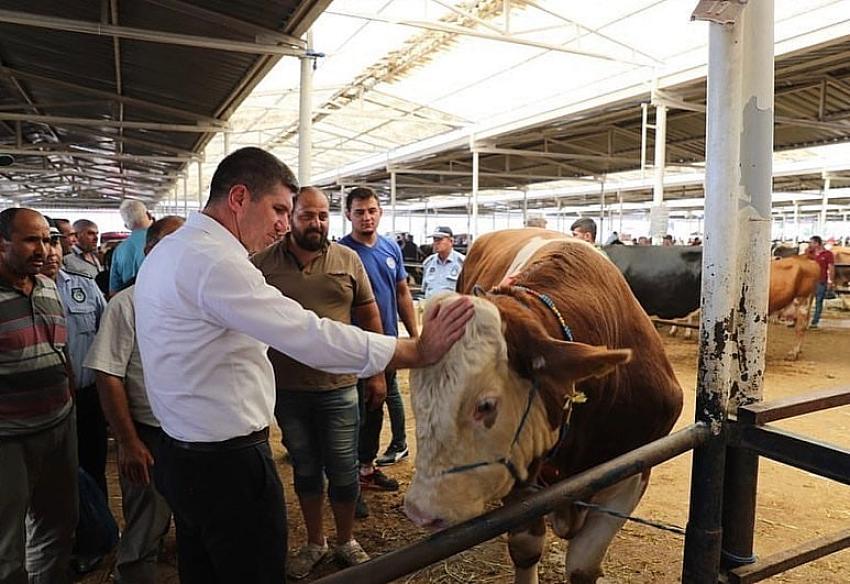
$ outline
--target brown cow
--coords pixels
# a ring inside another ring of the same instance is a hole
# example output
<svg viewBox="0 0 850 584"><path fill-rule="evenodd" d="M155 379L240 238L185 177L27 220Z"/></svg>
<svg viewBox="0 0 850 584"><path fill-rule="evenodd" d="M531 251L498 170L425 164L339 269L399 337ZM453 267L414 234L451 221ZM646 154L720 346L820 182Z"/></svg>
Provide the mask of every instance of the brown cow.
<svg viewBox="0 0 850 584"><path fill-rule="evenodd" d="M796 338L795 343L788 355L788 359L795 360L799 357L810 317L811 304L820 275L820 269L816 262L805 255L797 255L773 261L770 265L770 281L768 313L772 315L789 308L793 311Z"/></svg>
<svg viewBox="0 0 850 584"><path fill-rule="evenodd" d="M436 366L411 372L411 396L417 423L416 473L405 500L405 512L417 525L437 528L481 514L490 500L519 500L534 488L541 476L556 482L668 434L682 409L682 393L655 328L635 299L618 269L591 245L537 228L490 233L477 239L467 257L457 290L468 294L476 284L475 315L464 336ZM568 504L549 516L554 530L560 536L571 540L565 561L569 582L596 582L606 550L625 520ZM509 534L509 549L519 583L537 583L537 566L545 540L545 519L541 518ZM630 514L641 499L648 482L649 472L631 477L590 497L590 502ZM430 303L453 302L457 294L437 296ZM575 399L583 393L585 404Z"/></svg>

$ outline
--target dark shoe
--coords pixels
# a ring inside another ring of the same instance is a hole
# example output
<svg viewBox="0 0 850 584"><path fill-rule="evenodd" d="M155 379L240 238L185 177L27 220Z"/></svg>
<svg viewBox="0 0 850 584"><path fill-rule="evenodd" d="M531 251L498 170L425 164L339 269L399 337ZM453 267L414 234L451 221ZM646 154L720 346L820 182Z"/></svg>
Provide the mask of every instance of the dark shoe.
<svg viewBox="0 0 850 584"><path fill-rule="evenodd" d="M367 475L360 474L360 488L370 490L395 491L399 491L399 483L394 479L388 477L378 469L375 469L374 471Z"/></svg>
<svg viewBox="0 0 850 584"><path fill-rule="evenodd" d="M100 555L95 555L93 556L73 556L71 559L71 566L76 574L81 575L87 574L95 570L102 561L104 556Z"/></svg>
<svg viewBox="0 0 850 584"><path fill-rule="evenodd" d="M398 462L409 456L409 449L407 445L396 446L391 444L384 454L376 459L376 465L381 466L388 466Z"/></svg>
<svg viewBox="0 0 850 584"><path fill-rule="evenodd" d="M370 513L368 506L365 503L361 493L358 497L355 508L355 519L364 519L369 517Z"/></svg>

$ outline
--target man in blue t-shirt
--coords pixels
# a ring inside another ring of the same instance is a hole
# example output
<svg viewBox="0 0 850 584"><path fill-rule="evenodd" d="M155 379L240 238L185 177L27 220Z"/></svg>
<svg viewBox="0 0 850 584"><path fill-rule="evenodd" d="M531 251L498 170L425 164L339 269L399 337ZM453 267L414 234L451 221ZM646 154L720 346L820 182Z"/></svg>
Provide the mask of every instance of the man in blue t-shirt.
<svg viewBox="0 0 850 584"><path fill-rule="evenodd" d="M358 254L367 272L380 313L384 334L398 336L398 317L400 316L411 338L418 336L415 312L400 249L394 241L378 234L378 226L383 212L377 195L371 188L359 187L351 190L346 197L346 216L352 224L352 232L341 239L339 243L348 246ZM362 380L358 383L361 399L361 422L358 451L361 489L398 490L398 483L378 470L374 464L387 465L400 461L409 454L405 431L404 405L396 381L396 372L387 370L385 374L386 386L382 388L374 383L368 384ZM383 400L386 400L391 422L392 437L390 445L381 457L377 457L383 420ZM358 502L357 516L362 518L369 513L361 498Z"/></svg>

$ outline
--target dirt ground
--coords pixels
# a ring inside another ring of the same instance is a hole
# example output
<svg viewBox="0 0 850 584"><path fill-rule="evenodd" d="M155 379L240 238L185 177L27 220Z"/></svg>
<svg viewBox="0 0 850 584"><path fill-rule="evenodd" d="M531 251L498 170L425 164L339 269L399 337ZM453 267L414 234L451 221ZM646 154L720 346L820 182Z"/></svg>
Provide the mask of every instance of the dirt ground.
<svg viewBox="0 0 850 584"><path fill-rule="evenodd" d="M850 488L771 461L761 460L756 528L756 551L761 557L784 550L813 538L830 534L850 527ZM793 341L793 331L780 325L770 325L764 399L769 400L802 394L813 390L847 385L850 373L850 314L827 310L821 330L810 332L799 361L791 362L783 360ZM615 539L604 562L605 582L630 583L672 583L680 580L684 538L675 534L628 522ZM427 535L406 519L401 510L403 495L413 475L413 457L385 470L401 483L400 493L366 493L371 516L357 523L354 535L373 557L401 547ZM397 582L446 584L512 582L512 570L503 537L491 541ZM687 521L691 459L690 453L656 467L647 493L636 512L638 516L681 526ZM809 415L775 424L791 431L850 449L850 406ZM766 580L775 583L847 584L850 580L850 548ZM669 356L686 395L685 408L676 428L687 425L693 420L697 353L697 343L678 338L670 338L662 331ZM562 583L565 543L549 533L540 571L540 583ZM291 467L279 461L279 468L286 491L289 519L291 549L304 542L305 536L292 486ZM162 555L158 583L177 583L173 530ZM114 451L110 453L111 507L120 518L120 496L115 476ZM108 557L101 569L84 579L86 583L107 582L113 559ZM316 578L338 569L327 563L315 572ZM413 438L414 419L408 418L408 437ZM281 461L282 450L275 438L276 460ZM401 375L402 392L407 394L407 376ZM328 534L333 534L332 523L327 519Z"/></svg>

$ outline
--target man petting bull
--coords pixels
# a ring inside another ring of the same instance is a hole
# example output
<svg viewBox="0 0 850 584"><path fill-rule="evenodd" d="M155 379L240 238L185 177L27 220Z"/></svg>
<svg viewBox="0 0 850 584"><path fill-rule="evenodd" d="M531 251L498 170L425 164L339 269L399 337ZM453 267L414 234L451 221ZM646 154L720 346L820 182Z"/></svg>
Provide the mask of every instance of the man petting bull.
<svg viewBox="0 0 850 584"><path fill-rule="evenodd" d="M229 154L213 174L207 206L187 219L185 226L159 243L143 263L134 289L137 335L151 408L166 435L154 470L156 485L175 513L180 579L183 584L226 582L279 583L285 580L287 529L283 492L268 442L268 427L273 415L275 392L273 369L265 353L269 347L322 372L370 377L388 368L421 367L438 361L463 333L472 311L471 302L459 302L429 316L429 333L413 340L380 335L317 316L267 283L247 257L277 241L288 229L293 195L299 188L290 168L263 149L248 147Z"/></svg>

